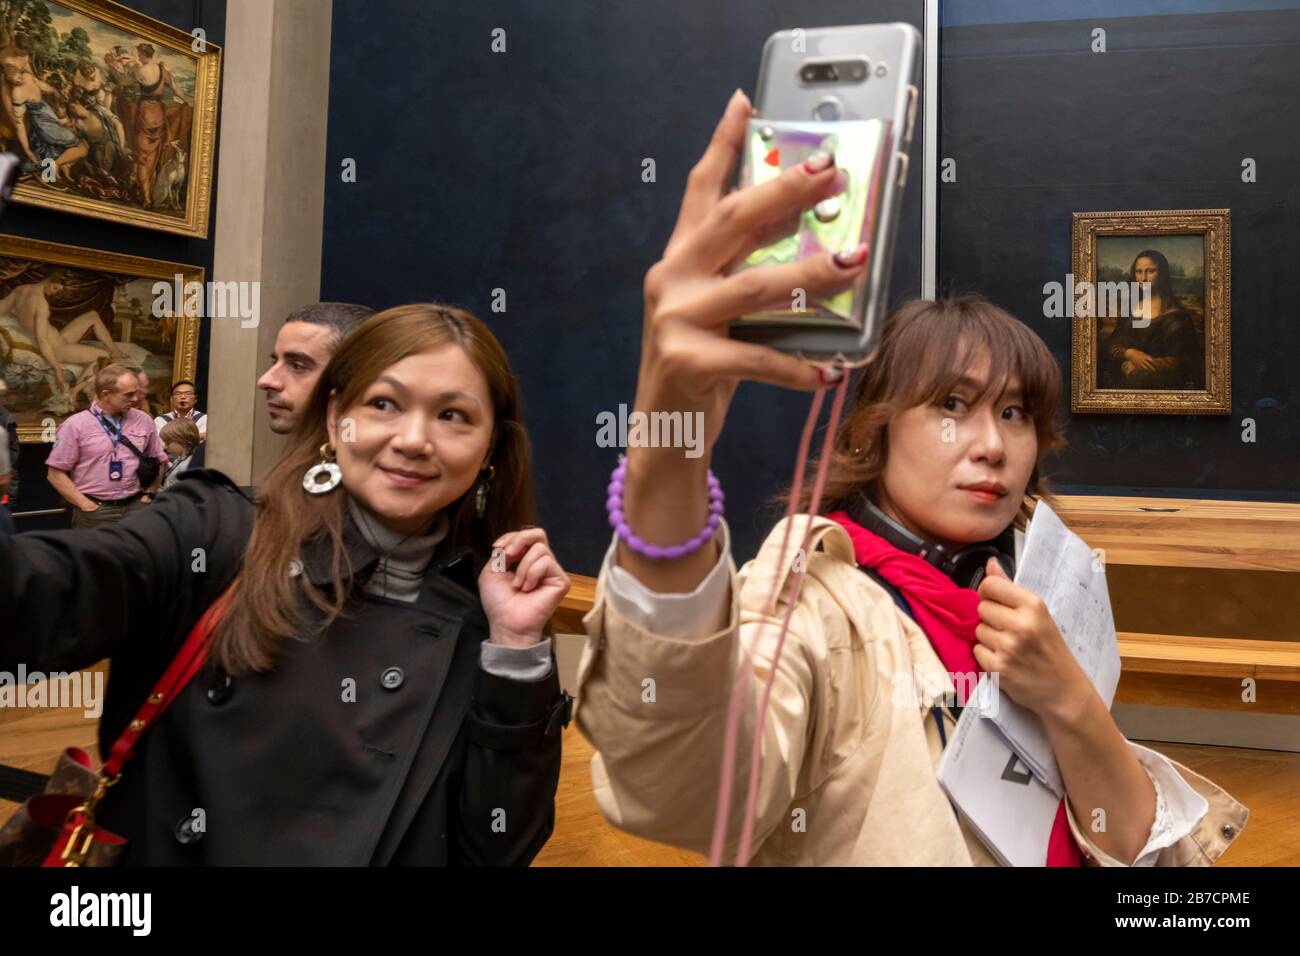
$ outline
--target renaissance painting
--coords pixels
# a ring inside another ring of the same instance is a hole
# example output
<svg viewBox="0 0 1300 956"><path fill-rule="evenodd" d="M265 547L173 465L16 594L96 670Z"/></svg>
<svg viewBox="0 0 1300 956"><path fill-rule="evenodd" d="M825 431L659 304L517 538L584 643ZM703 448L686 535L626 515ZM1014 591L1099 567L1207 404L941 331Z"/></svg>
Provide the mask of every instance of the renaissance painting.
<svg viewBox="0 0 1300 956"><path fill-rule="evenodd" d="M1074 283L1087 293L1074 310L1072 411L1079 412L1227 414L1230 409L1230 229L1228 210L1192 210L1089 213L1075 213L1073 237Z"/></svg>
<svg viewBox="0 0 1300 956"><path fill-rule="evenodd" d="M0 141L23 162L13 200L202 238L207 235L221 50L204 38L170 27L107 0L0 0Z"/></svg>
<svg viewBox="0 0 1300 956"><path fill-rule="evenodd" d="M199 317L158 307L158 303L172 304L173 296L160 296L156 289L205 281L203 268L0 235L0 400L15 417L22 442L49 442L57 426L72 413L89 407L93 399L95 374L107 364L118 363L142 369L150 377L150 401L163 411L173 381L196 377Z"/></svg>

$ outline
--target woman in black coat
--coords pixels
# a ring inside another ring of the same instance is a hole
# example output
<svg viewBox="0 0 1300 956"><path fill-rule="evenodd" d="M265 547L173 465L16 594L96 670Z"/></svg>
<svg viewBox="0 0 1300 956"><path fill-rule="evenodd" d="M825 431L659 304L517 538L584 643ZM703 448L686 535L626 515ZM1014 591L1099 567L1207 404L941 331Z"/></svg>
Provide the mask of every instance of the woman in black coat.
<svg viewBox="0 0 1300 956"><path fill-rule="evenodd" d="M568 697L560 691L546 626L569 583L532 516L529 451L514 377L498 342L480 321L462 310L412 304L375 315L343 343L325 371L283 457L259 487L256 503L215 470L189 473L152 506L107 529L30 534L0 540L0 620L17 625L0 637L0 670L71 671L111 657L111 675L99 735L102 757L126 727L195 624L221 596L224 608L203 669L134 747L134 756L96 809L96 824L127 839L123 862L131 864L511 865L529 863L551 834Z"/></svg>

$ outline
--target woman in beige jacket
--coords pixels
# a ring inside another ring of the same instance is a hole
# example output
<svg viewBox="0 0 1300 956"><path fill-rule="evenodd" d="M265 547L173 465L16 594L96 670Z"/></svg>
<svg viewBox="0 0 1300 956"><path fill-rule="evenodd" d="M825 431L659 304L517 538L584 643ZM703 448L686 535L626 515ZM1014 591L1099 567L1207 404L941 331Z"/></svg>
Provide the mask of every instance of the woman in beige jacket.
<svg viewBox="0 0 1300 956"><path fill-rule="evenodd" d="M956 721L954 677L895 590L860 567L846 526L822 515L838 508L874 507L907 532L951 552L1001 538L1046 492L1038 466L1061 441L1053 423L1061 373L1041 340L1003 311L978 299L908 304L892 316L833 447L822 514L812 519L811 543L796 559L805 570L760 733L762 750L750 864L947 865L993 864L995 859L946 799L935 773ZM595 795L607 820L637 835L704 852L710 848L732 686L742 693L735 775L722 860L735 860L750 768L750 746L794 574L781 523L749 564L735 572L725 521L705 547L681 557L651 559L616 536L602 569L579 678L578 725L598 750L592 766ZM672 448L629 447L621 504L626 525L646 544L668 546L691 540L709 515L708 465L738 380L749 379L804 390L822 388L836 374L725 334L728 319L802 290L815 297L849 286L865 269L865 247L793 265L768 266L728 277L728 267L760 244L766 227L835 193L831 158L816 158L755 189L727 194L750 108L738 90L688 182L676 229L645 283L646 311L636 410L704 415L706 453L693 459ZM1216 785L1155 752L1126 741L1043 605L991 559L982 569L973 654L980 670L995 672L1007 696L1036 713L1046 728L1066 790L1062 819L1085 861L1107 865L1209 865L1236 839L1248 811ZM810 519L795 517L791 541L798 542Z"/></svg>

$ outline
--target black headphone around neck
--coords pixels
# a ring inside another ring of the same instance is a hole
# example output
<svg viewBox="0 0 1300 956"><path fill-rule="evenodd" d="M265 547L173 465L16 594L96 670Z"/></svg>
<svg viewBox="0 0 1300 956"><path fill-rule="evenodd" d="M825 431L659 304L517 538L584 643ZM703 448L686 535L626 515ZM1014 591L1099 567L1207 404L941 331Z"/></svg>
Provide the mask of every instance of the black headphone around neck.
<svg viewBox="0 0 1300 956"><path fill-rule="evenodd" d="M922 558L938 569L961 587L977 589L985 576L987 560L990 556L995 557L1009 577L1014 577L1014 526L1010 525L995 539L970 545L954 552L940 544L928 541L914 534L888 516L864 493L846 511L852 520L883 538L899 549Z"/></svg>

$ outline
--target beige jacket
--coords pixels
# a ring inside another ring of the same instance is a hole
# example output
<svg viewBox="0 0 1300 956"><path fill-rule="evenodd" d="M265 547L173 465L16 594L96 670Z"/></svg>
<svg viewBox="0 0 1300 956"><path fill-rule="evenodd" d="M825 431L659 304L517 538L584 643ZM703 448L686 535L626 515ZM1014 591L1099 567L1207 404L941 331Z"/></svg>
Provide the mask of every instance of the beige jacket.
<svg viewBox="0 0 1300 956"><path fill-rule="evenodd" d="M997 865L971 829L957 818L935 775L943 748L930 709L955 693L951 678L923 633L878 584L858 570L848 534L832 520L817 517L802 588L786 638L763 732L763 753L752 860L755 865ZM769 618L762 607L779 567L784 595L789 584L790 561L779 562L783 521L738 576L730 559L732 606L729 627L698 641L657 637L619 616L606 595L606 574L599 579L595 604L583 621L589 637L579 671L577 724L598 751L592 762L593 787L601 811L612 824L643 837L707 854L713 825L729 693L746 644L753 654L740 733L726 861L734 860L750 764L749 756L761 690L769 670L785 600ZM1212 865L1243 828L1249 811L1214 783L1171 761L1174 768L1210 806L1191 833L1159 851L1155 865ZM894 704L895 674L919 676L921 706ZM1075 837L1092 863L1122 865L1092 844L1071 811L1068 818ZM797 542L805 521L797 517L791 542ZM947 735L956 725L945 707Z"/></svg>

